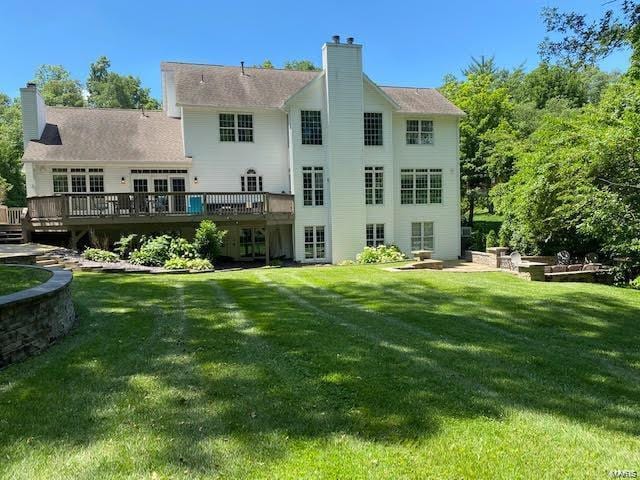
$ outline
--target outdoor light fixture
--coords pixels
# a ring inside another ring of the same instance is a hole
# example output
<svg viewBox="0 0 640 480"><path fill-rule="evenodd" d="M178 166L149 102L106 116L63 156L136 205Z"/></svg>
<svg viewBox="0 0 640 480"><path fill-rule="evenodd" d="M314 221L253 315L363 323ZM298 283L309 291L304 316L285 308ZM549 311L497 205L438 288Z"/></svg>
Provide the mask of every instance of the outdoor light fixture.
<svg viewBox="0 0 640 480"><path fill-rule="evenodd" d="M199 181L197 176L195 177L194 178L194 183L197 184L198 184L198 180Z"/></svg>
<svg viewBox="0 0 640 480"><path fill-rule="evenodd" d="M121 178L121 184L125 184L126 182L126 180L124 176L122 177Z"/></svg>

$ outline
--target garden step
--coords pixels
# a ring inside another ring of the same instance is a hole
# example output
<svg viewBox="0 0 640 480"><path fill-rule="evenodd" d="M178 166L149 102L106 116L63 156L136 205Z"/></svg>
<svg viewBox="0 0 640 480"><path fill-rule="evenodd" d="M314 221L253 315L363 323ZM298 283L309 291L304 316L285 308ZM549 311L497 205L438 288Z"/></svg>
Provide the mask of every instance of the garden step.
<svg viewBox="0 0 640 480"><path fill-rule="evenodd" d="M440 260L426 259L421 261L416 262L411 265L414 269L427 269L442 270L443 266L443 262Z"/></svg>
<svg viewBox="0 0 640 480"><path fill-rule="evenodd" d="M58 261L54 259L44 259L40 260L36 259L36 265L42 266L46 266L57 265L58 263Z"/></svg>

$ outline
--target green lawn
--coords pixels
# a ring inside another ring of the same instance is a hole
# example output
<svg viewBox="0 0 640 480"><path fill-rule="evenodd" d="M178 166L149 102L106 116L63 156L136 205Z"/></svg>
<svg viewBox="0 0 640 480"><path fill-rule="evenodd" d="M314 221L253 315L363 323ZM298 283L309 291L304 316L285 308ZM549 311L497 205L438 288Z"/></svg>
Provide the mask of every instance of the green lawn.
<svg viewBox="0 0 640 480"><path fill-rule="evenodd" d="M34 269L30 268L24 268L17 266L10 266L0 265L0 296L9 294L36 286L46 281L51 277L51 273L45 270Z"/></svg>
<svg viewBox="0 0 640 480"><path fill-rule="evenodd" d="M595 285L529 283L503 273L387 272L376 266L270 269L188 276L124 276L100 274L76 274L74 291L80 322L74 333L46 353L0 372L0 478L268 478L487 478L607 478L612 469L640 470L640 292Z"/></svg>

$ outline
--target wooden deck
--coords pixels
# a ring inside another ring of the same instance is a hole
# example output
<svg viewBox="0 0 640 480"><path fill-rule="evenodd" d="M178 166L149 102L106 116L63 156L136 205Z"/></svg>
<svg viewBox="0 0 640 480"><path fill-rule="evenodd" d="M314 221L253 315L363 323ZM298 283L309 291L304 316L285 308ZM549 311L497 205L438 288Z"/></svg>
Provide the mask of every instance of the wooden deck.
<svg viewBox="0 0 640 480"><path fill-rule="evenodd" d="M67 194L28 198L28 219L33 231L67 231L94 226L111 226L148 223L195 223L205 219L221 221L263 222L267 224L292 223L294 215L293 195L257 192L179 192L145 193L97 193Z"/></svg>

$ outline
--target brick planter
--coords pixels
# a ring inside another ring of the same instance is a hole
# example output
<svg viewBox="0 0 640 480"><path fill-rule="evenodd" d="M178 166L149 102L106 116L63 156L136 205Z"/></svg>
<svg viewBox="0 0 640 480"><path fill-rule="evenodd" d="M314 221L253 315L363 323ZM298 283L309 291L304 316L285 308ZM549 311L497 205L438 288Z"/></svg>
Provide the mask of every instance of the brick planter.
<svg viewBox="0 0 640 480"><path fill-rule="evenodd" d="M0 368L45 350L51 344L68 333L74 323L76 318L71 296L70 287L72 279L71 272L59 270L52 272L51 278L42 284L32 288L0 297ZM33 266L17 266L14 268L42 268Z"/></svg>

